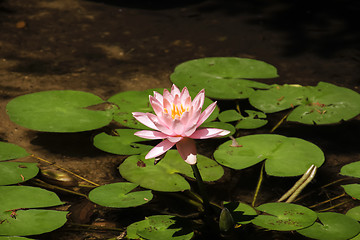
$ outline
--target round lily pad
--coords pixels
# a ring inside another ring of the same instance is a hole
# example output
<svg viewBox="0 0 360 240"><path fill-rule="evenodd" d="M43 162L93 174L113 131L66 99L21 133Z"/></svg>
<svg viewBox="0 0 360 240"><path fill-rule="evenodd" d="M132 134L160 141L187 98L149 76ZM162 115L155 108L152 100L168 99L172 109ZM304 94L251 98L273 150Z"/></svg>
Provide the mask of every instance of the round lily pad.
<svg viewBox="0 0 360 240"><path fill-rule="evenodd" d="M4 142L0 142L0 161L7 160L15 159L25 157L30 155L30 154L26 152L26 150L14 144Z"/></svg>
<svg viewBox="0 0 360 240"><path fill-rule="evenodd" d="M141 155L136 155L128 157L119 167L120 174L128 181L138 184L142 187L158 191L173 192L191 189L189 184L182 175L192 178L194 178L191 166L182 159L176 150L169 150L166 155L158 164L154 165L154 159L145 159L143 154ZM223 168L214 161L204 156L197 154L197 165L204 181L215 181L222 177L224 173Z"/></svg>
<svg viewBox="0 0 360 240"><path fill-rule="evenodd" d="M245 110L245 112L248 116L243 117L240 113L235 110L228 110L221 112L218 117L221 122L227 122L238 121L238 122L235 127L237 129L253 129L261 127L267 124L266 115L262 112L255 111L251 110Z"/></svg>
<svg viewBox="0 0 360 240"><path fill-rule="evenodd" d="M169 215L155 215L149 217L144 220L131 224L127 229L127 237L130 239L135 239L144 238L150 240L172 239L177 240L190 240L193 236L194 233L192 231L189 227L189 223L183 220L181 220L173 216Z"/></svg>
<svg viewBox="0 0 360 240"><path fill-rule="evenodd" d="M343 166L340 171L340 173L341 175L353 177L360 178L360 161L356 161Z"/></svg>
<svg viewBox="0 0 360 240"><path fill-rule="evenodd" d="M339 213L331 212L324 212L322 213L318 213L318 217L321 223L315 222L312 226L296 231L299 233L307 237L315 239L324 240L344 240L349 239L357 235L360 231L360 224L355 220L345 215Z"/></svg>
<svg viewBox="0 0 360 240"><path fill-rule="evenodd" d="M224 205L231 213L235 222L240 225L247 224L251 223L253 219L257 216L257 214L256 210L252 207L244 203L234 202L225 202Z"/></svg>
<svg viewBox="0 0 360 240"><path fill-rule="evenodd" d="M118 208L122 208L133 207L145 204L149 202L153 197L153 196L150 190L145 191L141 191L131 192L133 190L139 185L127 182L121 182L119 183L114 183L106 185L101 186L94 189L89 193L89 199L93 202L102 206Z"/></svg>
<svg viewBox="0 0 360 240"><path fill-rule="evenodd" d="M36 163L31 163L9 162L0 162L0 185L7 185L14 184L26 181L36 176L39 170Z"/></svg>
<svg viewBox="0 0 360 240"><path fill-rule="evenodd" d="M208 97L218 99L241 99L248 98L254 91L254 89L266 89L270 87L266 84L245 79L257 79L274 78L278 76L276 68L271 65L264 62L252 59L231 57L212 57L210 58L204 58L187 61L177 66L170 77L171 81L180 87L188 86L189 90L196 91L205 90Z"/></svg>
<svg viewBox="0 0 360 240"><path fill-rule="evenodd" d="M101 133L95 136L93 142L94 146L106 152L121 155L132 155L147 152L153 147L151 146L137 143L137 142L148 141L148 139L141 138L133 134L139 130L129 129L116 129L117 136L112 136L105 133Z"/></svg>
<svg viewBox="0 0 360 240"><path fill-rule="evenodd" d="M321 82L315 87L305 87L297 85L282 85L284 86L275 85L271 88L267 90L260 90L255 92L249 99L251 104L262 111L268 113L276 112L288 109L294 108L287 118L287 121L292 121L307 124L330 124L339 122L343 120L348 120L360 114L360 94L350 89L341 87L329 83Z"/></svg>
<svg viewBox="0 0 360 240"><path fill-rule="evenodd" d="M214 153L214 157L216 161L225 166L238 170L246 168L265 160L265 170L267 174L274 176L279 176L283 177L290 176L296 176L304 174L309 168L313 164L318 167L322 165L325 159L322 150L315 145L307 141L297 138L292 138L274 134L259 134L257 135L251 135L238 138L235 139L239 146L235 147L232 146L232 140L226 142L219 146L217 150Z"/></svg>
<svg viewBox="0 0 360 240"><path fill-rule="evenodd" d="M360 184L349 184L345 185L342 185L342 186L347 194L354 198L359 199L360 199Z"/></svg>
<svg viewBox="0 0 360 240"><path fill-rule="evenodd" d="M351 209L348 210L346 214L348 216L356 220L356 221L360 221L360 206L356 206L358 207L355 207Z"/></svg>
<svg viewBox="0 0 360 240"><path fill-rule="evenodd" d="M40 234L54 230L65 224L67 212L63 211L32 209L31 208L49 207L63 204L57 196L52 192L40 188L24 186L0 186L0 218L2 222L0 225L0 235L15 236L22 236Z"/></svg>
<svg viewBox="0 0 360 240"><path fill-rule="evenodd" d="M29 94L17 97L10 101L6 107L8 115L13 122L27 128L40 131L55 132L75 132L86 131L100 128L109 124L112 119L112 107L109 107L102 110L92 110L88 107L105 103L102 99L95 95L86 92L66 90L61 90L57 91L46 91Z"/></svg>
<svg viewBox="0 0 360 240"><path fill-rule="evenodd" d="M256 225L270 230L285 231L291 231L301 229L309 226L313 224L317 218L317 214L313 211L305 207L299 205L287 203L277 203L270 203L264 204L256 208L259 211L263 212L264 214L258 216L251 222Z"/></svg>
<svg viewBox="0 0 360 240"><path fill-rule="evenodd" d="M132 112L145 112L154 113L151 105L149 101L149 95L153 95L153 92L156 91L162 95L164 89L149 89L142 91L130 91L122 92L113 96L107 100L115 104L120 108L114 113L114 120L118 122L122 125L130 128L141 129L150 129L146 126L145 126L139 122L133 117ZM205 122L209 122L215 120L219 112L218 106L213 112ZM205 110L213 101L208 98L205 98L204 103L202 110ZM190 92L193 100L197 93Z"/></svg>

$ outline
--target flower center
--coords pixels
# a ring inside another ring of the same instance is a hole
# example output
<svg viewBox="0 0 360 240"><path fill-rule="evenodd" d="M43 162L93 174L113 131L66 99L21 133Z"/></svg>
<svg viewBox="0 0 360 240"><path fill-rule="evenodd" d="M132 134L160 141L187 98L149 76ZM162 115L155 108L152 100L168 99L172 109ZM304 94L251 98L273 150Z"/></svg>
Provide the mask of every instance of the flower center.
<svg viewBox="0 0 360 240"><path fill-rule="evenodd" d="M168 114L171 114L172 119L178 118L179 119L180 119L183 113L189 110L187 109L189 108L185 109L181 103L180 106L176 106L173 104L172 103L171 113L169 113L168 109L164 108L164 112Z"/></svg>

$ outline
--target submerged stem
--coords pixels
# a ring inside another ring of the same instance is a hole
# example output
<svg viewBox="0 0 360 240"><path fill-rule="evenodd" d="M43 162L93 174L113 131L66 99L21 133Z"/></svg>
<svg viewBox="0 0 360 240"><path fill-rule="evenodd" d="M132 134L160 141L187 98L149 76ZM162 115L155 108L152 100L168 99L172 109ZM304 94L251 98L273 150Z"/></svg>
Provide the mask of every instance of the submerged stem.
<svg viewBox="0 0 360 240"><path fill-rule="evenodd" d="M252 207L254 207L256 202L257 197L260 190L263 179L264 169L265 163L265 161L262 165L261 169L260 174L257 185L253 199L252 203Z"/></svg>

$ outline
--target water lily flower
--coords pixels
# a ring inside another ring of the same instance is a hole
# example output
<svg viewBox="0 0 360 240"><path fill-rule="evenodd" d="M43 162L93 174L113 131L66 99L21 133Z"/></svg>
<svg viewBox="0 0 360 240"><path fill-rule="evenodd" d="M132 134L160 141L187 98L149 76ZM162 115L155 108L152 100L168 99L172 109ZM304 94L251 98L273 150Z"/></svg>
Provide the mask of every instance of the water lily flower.
<svg viewBox="0 0 360 240"><path fill-rule="evenodd" d="M200 125L209 117L216 107L216 102L212 103L202 112L201 112L205 97L205 92L203 88L192 101L187 88L185 86L181 92L174 84L170 92L165 88L162 95L155 91L153 96L149 96L150 102L155 114L138 112L133 112L133 117L146 126L155 130L144 130L136 132L135 135L147 139L163 139L163 141L150 150L145 159L155 158L163 154L170 149L176 144L177 149L182 158L189 164L193 165L196 164L196 155L197 153L194 139L203 139L224 136L230 133L229 131L215 128L199 128Z"/></svg>

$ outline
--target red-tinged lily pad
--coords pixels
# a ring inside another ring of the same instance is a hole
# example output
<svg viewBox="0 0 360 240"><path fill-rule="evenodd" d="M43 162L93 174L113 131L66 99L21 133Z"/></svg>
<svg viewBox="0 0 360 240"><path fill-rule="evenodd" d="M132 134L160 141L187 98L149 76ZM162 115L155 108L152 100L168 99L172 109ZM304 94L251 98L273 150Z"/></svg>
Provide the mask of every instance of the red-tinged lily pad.
<svg viewBox="0 0 360 240"><path fill-rule="evenodd" d="M255 91L254 89L268 89L270 85L246 79L265 79L278 77L276 68L273 66L265 62L252 59L231 57L211 57L209 58L204 58L187 61L177 66L170 77L171 81L179 87L187 86L191 90L197 92L204 88L208 97L218 99L242 99L247 98Z"/></svg>

